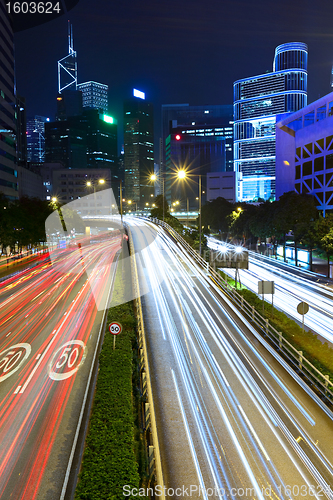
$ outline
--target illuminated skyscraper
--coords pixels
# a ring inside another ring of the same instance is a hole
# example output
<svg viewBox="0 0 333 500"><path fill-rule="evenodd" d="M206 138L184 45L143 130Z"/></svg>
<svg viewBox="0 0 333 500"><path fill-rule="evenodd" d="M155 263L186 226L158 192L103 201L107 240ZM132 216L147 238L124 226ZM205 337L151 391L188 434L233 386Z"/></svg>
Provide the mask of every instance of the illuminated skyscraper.
<svg viewBox="0 0 333 500"><path fill-rule="evenodd" d="M138 207L143 208L147 202L151 201L151 194L154 195L154 186L149 180L154 171L154 138L153 105L145 100L143 92L139 94L134 94L134 97L124 103L124 155L125 187L126 199L131 200L138 204Z"/></svg>
<svg viewBox="0 0 333 500"><path fill-rule="evenodd" d="M108 110L108 85L107 85L92 81L77 84L77 89L82 92L82 102L83 108L93 109L97 109L101 112L107 114Z"/></svg>
<svg viewBox="0 0 333 500"><path fill-rule="evenodd" d="M73 32L72 27L68 22L68 55L58 61L58 92L60 95L62 91L66 89L77 90L77 54L73 47Z"/></svg>
<svg viewBox="0 0 333 500"><path fill-rule="evenodd" d="M43 163L45 160L45 123L50 119L45 117L36 115L36 116L27 120L26 133L27 131L27 158L28 162L37 163Z"/></svg>
<svg viewBox="0 0 333 500"><path fill-rule="evenodd" d="M234 168L236 173L237 191L236 195L238 201L251 201L275 199L275 135L276 115L289 112L293 113L307 105L307 72L308 50L306 44L299 42L293 42L280 45L276 48L273 64L273 72L239 80L234 83Z"/></svg>

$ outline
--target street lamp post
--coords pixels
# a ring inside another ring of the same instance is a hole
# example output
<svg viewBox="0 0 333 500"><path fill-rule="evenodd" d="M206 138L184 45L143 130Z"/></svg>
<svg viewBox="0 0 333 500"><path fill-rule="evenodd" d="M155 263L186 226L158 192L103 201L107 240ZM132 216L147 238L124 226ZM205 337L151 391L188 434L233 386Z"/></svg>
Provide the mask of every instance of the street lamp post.
<svg viewBox="0 0 333 500"><path fill-rule="evenodd" d="M164 223L165 215L165 198L164 198L165 182L164 175L161 171L160 175L160 179L162 183L162 193L163 217L163 221ZM153 173L150 177L151 182L152 181L156 181L157 180L157 176L154 174Z"/></svg>
<svg viewBox="0 0 333 500"><path fill-rule="evenodd" d="M122 189L122 179L120 179L120 207L121 219L121 223L123 220L123 206Z"/></svg>
<svg viewBox="0 0 333 500"><path fill-rule="evenodd" d="M202 236L201 217L201 211L202 191L202 175L198 173L199 181L199 253L201 257ZM184 170L180 170L179 172L178 170L178 178L180 179L184 179L188 176Z"/></svg>
<svg viewBox="0 0 333 500"><path fill-rule="evenodd" d="M95 215L97 215L97 211L96 196L96 185L103 185L105 184L105 180L101 178L102 179L98 179L98 181L87 181L86 185L88 186L86 187L93 187L94 191L94 195L95 213L96 211Z"/></svg>

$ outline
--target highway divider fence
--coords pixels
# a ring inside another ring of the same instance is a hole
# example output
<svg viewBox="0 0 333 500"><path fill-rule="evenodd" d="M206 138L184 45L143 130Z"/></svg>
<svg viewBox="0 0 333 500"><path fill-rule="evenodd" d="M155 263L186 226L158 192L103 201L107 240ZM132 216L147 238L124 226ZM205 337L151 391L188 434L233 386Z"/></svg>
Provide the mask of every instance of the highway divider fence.
<svg viewBox="0 0 333 500"><path fill-rule="evenodd" d="M329 379L329 375L325 375L319 370L304 356L302 351L299 351L283 337L282 332L277 331L269 322L269 320L260 315L253 306L248 303L234 288L201 257L173 228L166 223L155 218L149 219L156 224L161 226L177 241L178 246L182 247L191 255L195 262L207 272L222 289L232 302L240 308L243 313L258 327L262 334L268 338L278 352L288 359L296 371L304 376L311 385L316 387L323 399L333 404L333 382Z"/></svg>

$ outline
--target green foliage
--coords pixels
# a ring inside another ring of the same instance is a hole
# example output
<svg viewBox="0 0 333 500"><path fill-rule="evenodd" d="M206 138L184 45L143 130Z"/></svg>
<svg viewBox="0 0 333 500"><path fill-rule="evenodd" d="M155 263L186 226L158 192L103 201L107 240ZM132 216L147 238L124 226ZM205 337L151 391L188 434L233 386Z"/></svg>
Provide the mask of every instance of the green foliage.
<svg viewBox="0 0 333 500"><path fill-rule="evenodd" d="M292 191L283 194L275 204L274 219L274 225L279 233L284 234L292 230L295 240L299 241L300 237L307 232L310 222L314 220L318 215L318 213L313 196L303 194L301 195Z"/></svg>
<svg viewBox="0 0 333 500"><path fill-rule="evenodd" d="M233 205L222 197L218 197L202 206L202 223L204 227L210 227L222 232L223 233L228 233L229 229L227 217L232 211Z"/></svg>
<svg viewBox="0 0 333 500"><path fill-rule="evenodd" d="M36 246L46 241L45 228L45 219L54 211L48 202L37 198L22 197L21 199L12 202L8 202L2 195L0 201L0 244L3 250L9 246L13 252L17 245L18 250L25 246Z"/></svg>
<svg viewBox="0 0 333 500"><path fill-rule="evenodd" d="M246 204L236 206L236 210L232 211L228 218L229 222L230 233L235 237L246 240L252 236L251 228L250 223L257 211L256 205Z"/></svg>
<svg viewBox="0 0 333 500"><path fill-rule="evenodd" d="M102 349L99 360L99 372L93 407L80 476L75 495L75 500L119 500L124 498L123 491L123 486L128 485L132 488L139 488L140 478L136 452L141 462L145 460L140 445L140 437L135 426L132 389L132 378L135 371L133 363L133 348L136 344L136 320L134 315L132 301L110 309L108 313L108 324L113 321L119 321L123 327L123 331L116 339L116 348L113 352L113 336L106 332ZM118 281L115 290L115 295L122 295L122 283Z"/></svg>

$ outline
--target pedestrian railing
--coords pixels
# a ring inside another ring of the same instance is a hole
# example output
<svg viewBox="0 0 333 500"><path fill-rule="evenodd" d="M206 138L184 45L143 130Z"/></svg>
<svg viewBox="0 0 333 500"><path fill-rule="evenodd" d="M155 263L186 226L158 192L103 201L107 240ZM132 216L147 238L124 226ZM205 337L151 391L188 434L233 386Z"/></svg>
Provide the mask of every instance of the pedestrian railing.
<svg viewBox="0 0 333 500"><path fill-rule="evenodd" d="M254 307L246 301L242 295L238 293L235 289L198 254L173 228L166 223L155 218L151 218L153 222L161 226L177 241L178 245L189 253L195 261L199 265L205 270L228 297L248 318L270 342L281 355L288 360L297 372L305 377L309 384L316 387L323 399L333 403L333 382L329 380L329 375L325 375L319 370L304 356L302 351L298 351L288 340L284 338L282 332L277 331L269 322L269 320L258 313Z"/></svg>

